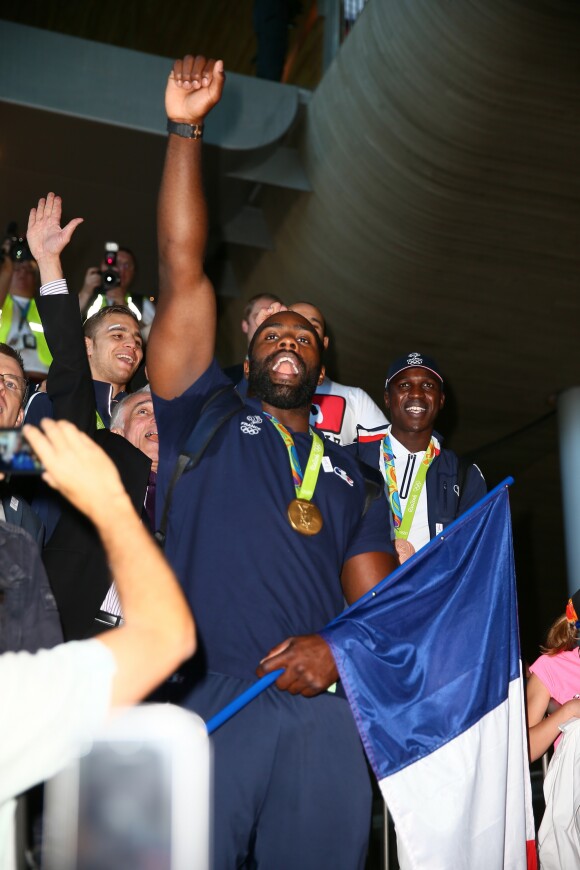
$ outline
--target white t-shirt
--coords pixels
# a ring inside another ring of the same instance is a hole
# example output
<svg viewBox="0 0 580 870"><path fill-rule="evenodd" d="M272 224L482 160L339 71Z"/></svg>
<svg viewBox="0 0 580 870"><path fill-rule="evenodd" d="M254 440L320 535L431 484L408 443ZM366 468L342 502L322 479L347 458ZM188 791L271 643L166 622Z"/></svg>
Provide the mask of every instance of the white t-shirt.
<svg viewBox="0 0 580 870"><path fill-rule="evenodd" d="M322 384L318 386L312 401L312 411L310 417L310 425L335 443L345 445L353 443L357 437L356 424L368 429L388 425L387 419L369 395L360 388L342 385L325 378Z"/></svg>
<svg viewBox="0 0 580 870"><path fill-rule="evenodd" d="M116 668L114 656L108 648L97 639L79 642L70 642L32 655L26 652L6 653L0 656L0 683L2 694L0 710L0 870L11 870L15 867L14 842L14 825L15 797L30 787L52 776L83 751L107 717L110 706L112 681Z"/></svg>

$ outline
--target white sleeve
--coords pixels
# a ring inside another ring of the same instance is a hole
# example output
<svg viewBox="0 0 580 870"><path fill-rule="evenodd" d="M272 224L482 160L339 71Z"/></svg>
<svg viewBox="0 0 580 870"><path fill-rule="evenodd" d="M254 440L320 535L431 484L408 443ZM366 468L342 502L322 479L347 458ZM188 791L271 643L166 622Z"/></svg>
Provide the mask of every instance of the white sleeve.
<svg viewBox="0 0 580 870"><path fill-rule="evenodd" d="M578 867L580 862L580 837L577 820L580 803L580 778L578 773L580 756L580 721L574 718L561 726L563 736L552 758L544 784L544 793L546 808L538 833L538 843L540 866L549 870L557 870L564 867Z"/></svg>
<svg viewBox="0 0 580 870"><path fill-rule="evenodd" d="M378 427L388 426L388 420L378 406L365 391L359 388L353 387L349 399L353 406L355 416L356 424L361 426L365 429L372 429Z"/></svg>
<svg viewBox="0 0 580 870"><path fill-rule="evenodd" d="M50 777L81 753L106 719L110 708L112 681L116 668L114 656L104 644L95 640L72 642L33 654L23 652L0 655L0 685L2 689L2 702L0 710L0 804L34 785Z"/></svg>
<svg viewBox="0 0 580 870"><path fill-rule="evenodd" d="M146 297L144 297L142 307L142 326L150 326L154 319L156 312L156 308L154 304Z"/></svg>

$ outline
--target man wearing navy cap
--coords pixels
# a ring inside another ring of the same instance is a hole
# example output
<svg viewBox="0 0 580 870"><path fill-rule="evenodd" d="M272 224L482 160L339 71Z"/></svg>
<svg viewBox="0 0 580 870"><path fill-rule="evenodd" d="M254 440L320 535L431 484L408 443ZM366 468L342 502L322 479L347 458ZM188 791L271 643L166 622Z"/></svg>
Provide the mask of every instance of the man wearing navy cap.
<svg viewBox="0 0 580 870"><path fill-rule="evenodd" d="M378 466L384 478L392 514L396 548L401 564L486 493L486 484L478 467L459 459L453 451L441 447L442 438L434 429L436 418L445 401L443 377L435 360L419 352L413 352L394 361L388 370L384 398L391 426L365 430L358 426L358 439L352 449L358 457L374 467Z"/></svg>

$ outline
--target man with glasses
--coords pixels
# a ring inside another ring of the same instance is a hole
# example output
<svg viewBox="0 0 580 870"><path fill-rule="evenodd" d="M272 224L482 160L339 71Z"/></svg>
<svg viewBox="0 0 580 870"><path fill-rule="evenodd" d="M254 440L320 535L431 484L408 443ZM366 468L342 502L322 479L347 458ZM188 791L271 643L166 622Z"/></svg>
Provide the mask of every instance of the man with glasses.
<svg viewBox="0 0 580 870"><path fill-rule="evenodd" d="M17 351L8 345L0 342L0 428L14 428L22 424L23 416L23 404L27 383L24 373L21 358Z"/></svg>
<svg viewBox="0 0 580 870"><path fill-rule="evenodd" d="M5 343L0 343L0 428L12 429L22 425L24 412L23 405L26 393L27 382L19 352ZM42 545L44 531L42 523L26 502L15 492L12 483L3 482L0 486L0 520L22 528L29 532L39 545Z"/></svg>

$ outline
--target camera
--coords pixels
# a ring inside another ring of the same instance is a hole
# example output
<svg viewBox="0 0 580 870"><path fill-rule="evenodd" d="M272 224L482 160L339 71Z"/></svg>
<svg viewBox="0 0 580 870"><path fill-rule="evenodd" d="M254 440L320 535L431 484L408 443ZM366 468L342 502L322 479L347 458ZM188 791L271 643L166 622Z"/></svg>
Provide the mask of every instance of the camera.
<svg viewBox="0 0 580 870"><path fill-rule="evenodd" d="M120 276L116 265L119 246L116 242L106 242L104 260L106 268L101 272L102 282L100 292L104 293L120 284Z"/></svg>
<svg viewBox="0 0 580 870"><path fill-rule="evenodd" d="M25 238L18 235L18 227L16 222L10 222L6 230L4 241L0 249L0 262L7 256L14 262L30 261L34 259L31 253L27 242Z"/></svg>

